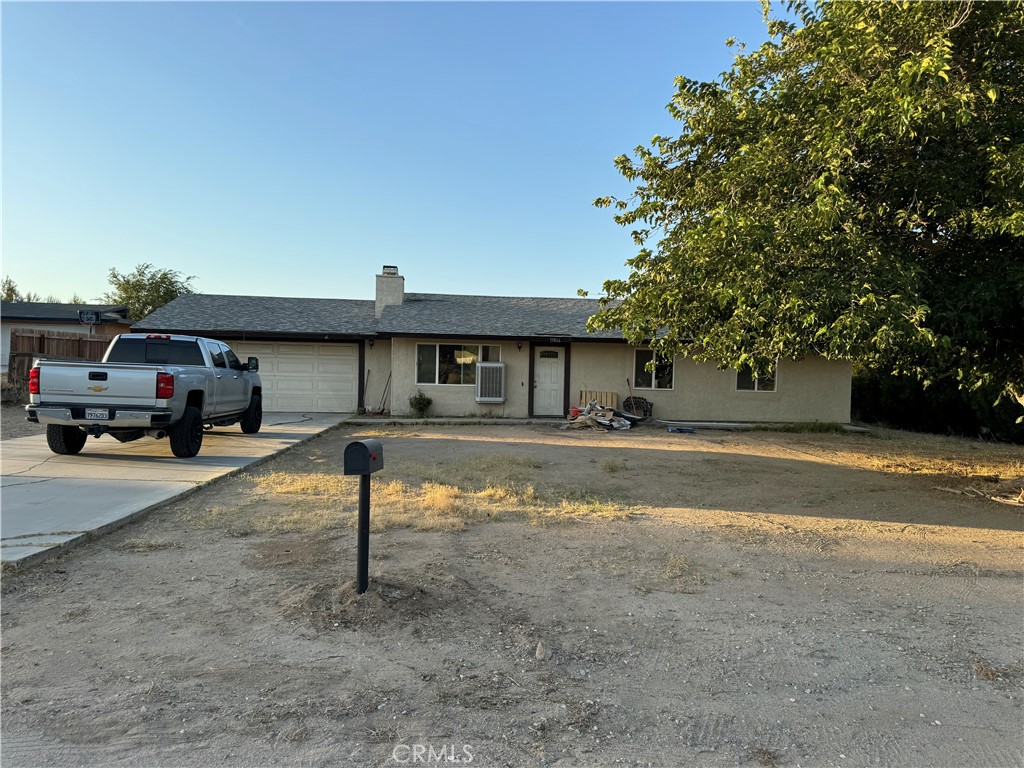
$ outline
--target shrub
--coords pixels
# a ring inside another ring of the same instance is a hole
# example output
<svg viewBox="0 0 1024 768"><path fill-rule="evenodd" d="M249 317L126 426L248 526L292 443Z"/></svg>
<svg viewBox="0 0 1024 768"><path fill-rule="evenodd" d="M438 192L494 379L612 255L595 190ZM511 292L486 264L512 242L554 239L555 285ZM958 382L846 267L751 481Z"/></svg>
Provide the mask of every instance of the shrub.
<svg viewBox="0 0 1024 768"><path fill-rule="evenodd" d="M415 415L420 418L425 417L433 401L433 400L419 389L415 394L409 398L409 405Z"/></svg>
<svg viewBox="0 0 1024 768"><path fill-rule="evenodd" d="M974 437L990 437L1017 443L1024 442L1024 424L1015 423L1021 408L1009 398L1004 398L997 406L998 389L990 387L971 392L962 391L955 380L947 379L938 380L928 387L912 377L889 375L855 365L852 386L852 415L855 420L918 431Z"/></svg>

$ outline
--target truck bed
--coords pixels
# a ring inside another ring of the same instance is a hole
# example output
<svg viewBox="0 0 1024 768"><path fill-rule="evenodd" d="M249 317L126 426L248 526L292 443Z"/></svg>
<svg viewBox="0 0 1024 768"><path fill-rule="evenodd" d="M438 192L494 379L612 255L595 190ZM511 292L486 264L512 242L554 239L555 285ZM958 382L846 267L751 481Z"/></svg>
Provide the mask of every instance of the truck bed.
<svg viewBox="0 0 1024 768"><path fill-rule="evenodd" d="M165 370L164 366L154 365L57 361L42 360L40 366L40 384L39 405L64 404L115 405L151 408L157 406L156 393L157 374Z"/></svg>

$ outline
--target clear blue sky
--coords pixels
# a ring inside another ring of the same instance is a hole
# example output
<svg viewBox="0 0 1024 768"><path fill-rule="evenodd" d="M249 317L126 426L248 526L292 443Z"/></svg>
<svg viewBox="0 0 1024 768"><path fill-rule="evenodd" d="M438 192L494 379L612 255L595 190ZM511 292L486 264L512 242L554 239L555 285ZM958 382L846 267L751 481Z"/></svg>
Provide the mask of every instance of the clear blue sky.
<svg viewBox="0 0 1024 768"><path fill-rule="evenodd" d="M203 293L372 299L375 275L383 264L399 265L409 291L500 295L573 296L579 287L596 292L604 279L625 276L624 262L636 252L628 231L614 224L611 211L593 208L594 197L630 191L612 165L615 156L679 129L665 111L676 75L708 80L729 68L735 52L723 44L728 36L755 46L767 37L757 2L683 3L2 3L2 271L26 291L93 300L106 291L109 268L127 271L143 261L196 276L194 288Z"/></svg>

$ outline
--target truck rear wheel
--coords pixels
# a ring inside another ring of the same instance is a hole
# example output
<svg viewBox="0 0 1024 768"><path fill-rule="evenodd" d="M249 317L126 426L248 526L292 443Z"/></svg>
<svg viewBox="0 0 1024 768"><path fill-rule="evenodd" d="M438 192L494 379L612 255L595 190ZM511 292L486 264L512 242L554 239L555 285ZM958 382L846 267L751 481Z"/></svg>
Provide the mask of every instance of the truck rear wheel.
<svg viewBox="0 0 1024 768"><path fill-rule="evenodd" d="M86 433L77 427L51 424L46 428L47 442L52 452L59 455L71 455L78 454L84 446L87 439Z"/></svg>
<svg viewBox="0 0 1024 768"><path fill-rule="evenodd" d="M179 422L170 428L168 433L171 450L176 457L183 458L195 457L200 451L203 439L203 424L201 415L198 409L190 406L186 408L182 417Z"/></svg>
<svg viewBox="0 0 1024 768"><path fill-rule="evenodd" d="M243 433L252 434L259 432L262 422L262 401L260 395L253 395L248 406L241 419L241 428Z"/></svg>

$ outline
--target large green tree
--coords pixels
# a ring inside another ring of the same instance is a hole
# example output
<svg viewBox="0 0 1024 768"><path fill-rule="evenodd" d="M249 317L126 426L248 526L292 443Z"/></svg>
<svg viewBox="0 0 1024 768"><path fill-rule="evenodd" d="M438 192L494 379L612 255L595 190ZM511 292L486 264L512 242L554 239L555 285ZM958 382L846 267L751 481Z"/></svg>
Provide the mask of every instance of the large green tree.
<svg viewBox="0 0 1024 768"><path fill-rule="evenodd" d="M158 308L168 303L180 295L194 293L191 284L193 276L184 277L180 272L168 269L159 269L148 263L136 265L134 270L128 273L121 273L115 268L110 268L108 280L113 289L102 297L102 301L112 305L127 307L129 319L141 320Z"/></svg>
<svg viewBox="0 0 1024 768"><path fill-rule="evenodd" d="M620 172L637 187L630 199L600 198L595 204L617 208L616 221L631 229L639 248L627 278L604 283L603 309L589 322L592 329L620 328L634 344L649 340L656 349L766 371L774 358L812 355L854 360L927 379L956 376L964 386L995 385L1020 397L1024 380L1024 2L838 2L822 0L813 4L790 3L781 19L765 4L770 41L753 51L739 45L732 68L713 83L679 78L668 110L681 126L677 137L660 137L615 161Z"/></svg>

